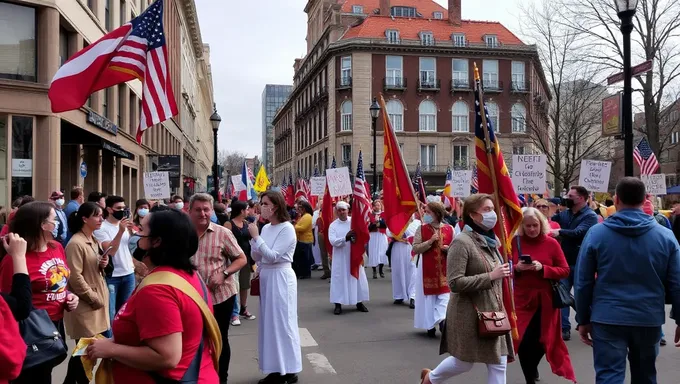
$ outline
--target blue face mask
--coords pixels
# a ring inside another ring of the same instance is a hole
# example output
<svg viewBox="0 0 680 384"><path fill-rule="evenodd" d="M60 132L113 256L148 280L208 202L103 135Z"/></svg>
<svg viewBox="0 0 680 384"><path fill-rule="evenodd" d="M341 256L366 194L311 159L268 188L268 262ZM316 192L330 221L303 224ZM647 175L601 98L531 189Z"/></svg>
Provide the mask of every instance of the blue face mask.
<svg viewBox="0 0 680 384"><path fill-rule="evenodd" d="M130 236L128 244L129 250L131 255L133 255L137 249L137 244L140 238L140 236L139 236L135 234L135 235Z"/></svg>
<svg viewBox="0 0 680 384"><path fill-rule="evenodd" d="M149 213L149 209L145 208L141 208L143 209L139 209L138 212L139 217L144 217Z"/></svg>
<svg viewBox="0 0 680 384"><path fill-rule="evenodd" d="M433 217L429 214L425 214L423 217L423 223L427 224L431 224L433 221Z"/></svg>

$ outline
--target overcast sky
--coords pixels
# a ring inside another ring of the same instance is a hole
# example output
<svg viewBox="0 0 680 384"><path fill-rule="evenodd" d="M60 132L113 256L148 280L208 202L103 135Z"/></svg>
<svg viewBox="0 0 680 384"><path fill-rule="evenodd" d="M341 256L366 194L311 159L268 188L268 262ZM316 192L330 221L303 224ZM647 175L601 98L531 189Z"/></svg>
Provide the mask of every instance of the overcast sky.
<svg viewBox="0 0 680 384"><path fill-rule="evenodd" d="M211 61L216 103L222 122L219 132L219 149L244 151L249 157L261 154L262 118L261 95L266 84L292 84L294 59L306 55L306 15L303 11L307 0L258 0L255 8L253 2L246 2L206 0L196 0L198 15L203 42L211 45ZM462 19L499 21L519 36L518 12L517 7L521 0L462 0ZM434 0L446 7L448 0Z"/></svg>

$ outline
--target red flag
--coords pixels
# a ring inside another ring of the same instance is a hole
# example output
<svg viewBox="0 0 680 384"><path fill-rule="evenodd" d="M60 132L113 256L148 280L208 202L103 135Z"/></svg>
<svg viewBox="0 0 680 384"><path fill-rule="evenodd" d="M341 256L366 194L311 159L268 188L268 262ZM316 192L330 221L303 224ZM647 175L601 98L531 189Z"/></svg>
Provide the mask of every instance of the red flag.
<svg viewBox="0 0 680 384"><path fill-rule="evenodd" d="M324 241L327 252L330 258L332 255L332 247L329 240L328 235L329 226L333 222L334 218L333 207L333 202L327 185L326 185L322 202L321 214L322 226L321 230L324 236Z"/></svg>
<svg viewBox="0 0 680 384"><path fill-rule="evenodd" d="M384 215L387 226L394 237L400 238L407 228L412 216L417 209L415 192L405 164L401 154L397 140L393 130L387 113L383 113L384 151L383 192ZM384 99L381 94L380 99L380 106L383 111L387 111Z"/></svg>
<svg viewBox="0 0 680 384"><path fill-rule="evenodd" d="M363 162L362 153L360 150L359 154L353 194L353 200L351 214L351 228L355 234L355 241L351 246L350 269L351 275L358 279L359 277L359 270L361 266L369 239L369 235L368 225L370 221L370 210L371 206L370 197L370 189L367 189L363 168Z"/></svg>
<svg viewBox="0 0 680 384"><path fill-rule="evenodd" d="M287 189L285 195L286 204L291 207L295 205L295 197L294 186L292 180L292 173L290 173L289 176L289 180L287 185Z"/></svg>

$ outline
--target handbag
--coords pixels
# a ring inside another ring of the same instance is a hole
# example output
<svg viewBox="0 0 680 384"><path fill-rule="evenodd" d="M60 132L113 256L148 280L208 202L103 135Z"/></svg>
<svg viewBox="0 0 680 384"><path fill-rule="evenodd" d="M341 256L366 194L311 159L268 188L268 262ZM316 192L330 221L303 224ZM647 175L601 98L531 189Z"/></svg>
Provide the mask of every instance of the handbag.
<svg viewBox="0 0 680 384"><path fill-rule="evenodd" d="M259 276L252 279L251 278L250 287L250 292L251 296L260 296L260 280Z"/></svg>
<svg viewBox="0 0 680 384"><path fill-rule="evenodd" d="M28 318L19 322L20 333L27 347L26 353L26 357L23 364L22 370L34 367L49 362L54 367L58 365L66 359L67 355L67 350L65 342L45 309L33 309L29 314Z"/></svg>
<svg viewBox="0 0 680 384"><path fill-rule="evenodd" d="M573 296L560 282L552 280L551 284L553 292L552 298L553 304L553 308L560 309L574 306L575 301Z"/></svg>
<svg viewBox="0 0 680 384"><path fill-rule="evenodd" d="M480 311L476 304L472 303L478 315L478 334L480 338L494 338L507 335L511 329L511 325L504 309L502 301L492 286L491 290L493 291L498 303L500 310L496 311ZM484 255L479 250L479 255L484 262L485 268L488 274L490 271L490 266L488 261Z"/></svg>

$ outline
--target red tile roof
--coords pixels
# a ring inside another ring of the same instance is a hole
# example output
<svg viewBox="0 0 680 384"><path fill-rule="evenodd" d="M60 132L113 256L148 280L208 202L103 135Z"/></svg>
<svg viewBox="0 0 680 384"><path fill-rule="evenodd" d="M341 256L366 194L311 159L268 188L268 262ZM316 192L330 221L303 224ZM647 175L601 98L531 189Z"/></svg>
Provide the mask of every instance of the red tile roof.
<svg viewBox="0 0 680 384"><path fill-rule="evenodd" d="M417 12L418 12L425 18L433 18L433 12L443 12L446 19L447 15L447 9L431 0L390 0L390 6L398 6L415 7ZM366 14L373 14L373 11L380 8L380 0L346 0L342 6L342 12L351 13L353 5L360 5L364 8L363 12ZM343 0L338 1L342 2Z"/></svg>

